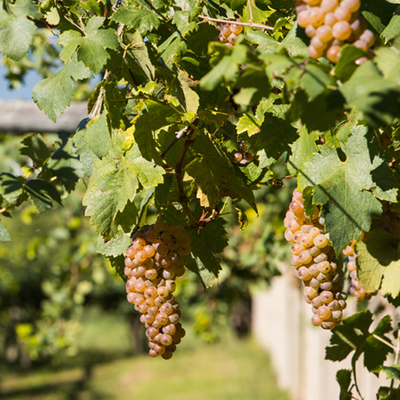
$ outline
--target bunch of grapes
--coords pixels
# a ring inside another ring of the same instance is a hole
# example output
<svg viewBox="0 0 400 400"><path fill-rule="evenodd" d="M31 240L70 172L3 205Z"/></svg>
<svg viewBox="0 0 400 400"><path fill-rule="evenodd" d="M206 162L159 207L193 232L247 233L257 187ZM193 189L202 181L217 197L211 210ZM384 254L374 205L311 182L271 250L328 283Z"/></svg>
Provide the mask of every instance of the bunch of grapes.
<svg viewBox="0 0 400 400"><path fill-rule="evenodd" d="M370 293L366 292L364 288L362 288L359 282L357 275L356 264L355 259L357 258L357 254L355 253L354 248L356 241L353 241L351 245L347 246L346 250L343 250L343 254L348 257L347 268L349 272L351 280L350 292L356 299L359 303L365 299L368 300L372 297L374 293Z"/></svg>
<svg viewBox="0 0 400 400"><path fill-rule="evenodd" d="M246 164L252 161L253 161L254 158L250 151L246 151L245 143L241 141L240 146L240 151L236 152L234 155L234 161L235 161L241 164Z"/></svg>
<svg viewBox="0 0 400 400"><path fill-rule="evenodd" d="M169 359L186 333L179 322L181 314L178 303L173 294L176 288L175 278L183 275L185 271L184 262L184 257L190 253L190 238L186 235L183 226L166 225L162 222L157 222L153 225L145 226L132 236L132 245L126 250L125 267L124 273L130 279L126 282L127 300L142 314L140 319L146 328L146 335L149 341L149 355L156 358L159 354L165 359Z"/></svg>
<svg viewBox="0 0 400 400"><path fill-rule="evenodd" d="M285 229L285 239L292 244L291 264L295 269L295 276L303 282L305 299L307 303L311 304L313 313L312 322L315 326L320 326L324 329L330 330L340 323L343 314L342 310L346 308L346 294L342 292L343 272L341 262L337 259L328 237L324 232L324 219L319 217L319 210L315 209L310 219L305 214L302 199L302 193L295 190L284 221Z"/></svg>
<svg viewBox="0 0 400 400"><path fill-rule="evenodd" d="M375 40L373 32L367 29L365 20L359 17L360 0L298 0L295 7L297 14L297 21L299 26L305 28L305 32L311 39L308 51L311 58L317 59L324 56L334 63L338 61L340 51L342 46L346 43L353 43L353 45L366 51L373 45Z"/></svg>
<svg viewBox="0 0 400 400"><path fill-rule="evenodd" d="M220 32L220 34L213 40L223 43L225 43L226 46L231 48L235 44L237 40L237 36L243 31L243 27L242 25L234 24L217 24L217 28Z"/></svg>

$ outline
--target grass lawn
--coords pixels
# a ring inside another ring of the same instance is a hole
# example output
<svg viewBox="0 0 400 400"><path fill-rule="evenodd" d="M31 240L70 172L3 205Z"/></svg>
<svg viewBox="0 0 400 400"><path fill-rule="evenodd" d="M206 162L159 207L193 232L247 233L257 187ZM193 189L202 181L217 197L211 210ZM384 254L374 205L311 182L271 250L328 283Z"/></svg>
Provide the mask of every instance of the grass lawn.
<svg viewBox="0 0 400 400"><path fill-rule="evenodd" d="M153 359L148 356L122 357L126 349L131 347L127 327L117 316L97 315L92 312L86 316L83 332L80 336L82 351L79 367L70 363L58 368L45 367L20 374L9 373L2 377L0 392L0 399L29 400L144 400L157 398L165 400L289 400L289 396L277 388L275 378L267 355L251 340L239 341L228 335L226 339L214 344L203 344L189 331L171 360ZM97 356L106 352L110 353L102 358ZM113 360L111 352L118 358ZM84 365L91 366L84 369Z"/></svg>

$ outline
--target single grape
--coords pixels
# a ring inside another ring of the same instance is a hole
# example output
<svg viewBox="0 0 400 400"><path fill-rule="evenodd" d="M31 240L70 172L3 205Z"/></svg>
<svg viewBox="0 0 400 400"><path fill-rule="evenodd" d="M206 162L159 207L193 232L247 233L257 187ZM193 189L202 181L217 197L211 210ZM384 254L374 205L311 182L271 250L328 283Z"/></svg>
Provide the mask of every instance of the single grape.
<svg viewBox="0 0 400 400"><path fill-rule="evenodd" d="M341 46L331 46L328 50L326 55L329 61L330 61L333 63L337 63L338 61L341 49Z"/></svg>
<svg viewBox="0 0 400 400"><path fill-rule="evenodd" d="M232 33L236 35L239 35L243 30L243 26L241 25L236 24L232 24L230 28Z"/></svg>
<svg viewBox="0 0 400 400"><path fill-rule="evenodd" d="M352 32L350 24L346 21L339 21L337 22L336 22L332 29L332 31L333 37L339 40L346 40L350 36Z"/></svg>
<svg viewBox="0 0 400 400"><path fill-rule="evenodd" d="M323 248L327 246L329 242L328 238L325 235L321 234L317 236L316 236L313 241L315 246L319 248Z"/></svg>
<svg viewBox="0 0 400 400"><path fill-rule="evenodd" d="M333 37L332 32L332 28L328 25L323 25L319 27L316 32L316 36L320 39L321 42L325 43L329 42L332 38ZM316 230L319 228L311 228ZM320 233L318 229L318 234Z"/></svg>
<svg viewBox="0 0 400 400"><path fill-rule="evenodd" d="M311 58L316 59L317 59L323 56L323 52L319 50L317 51L314 47L310 45L308 48L308 52Z"/></svg>
<svg viewBox="0 0 400 400"><path fill-rule="evenodd" d="M334 14L337 20L340 21L350 21L351 17L351 11L347 8L342 5L339 7L335 9Z"/></svg>
<svg viewBox="0 0 400 400"><path fill-rule="evenodd" d="M333 12L330 12L326 14L324 18L324 24L327 26L334 26L337 21L337 20Z"/></svg>
<svg viewBox="0 0 400 400"><path fill-rule="evenodd" d="M338 6L338 0L322 0L321 3L320 7L325 14L335 10Z"/></svg>

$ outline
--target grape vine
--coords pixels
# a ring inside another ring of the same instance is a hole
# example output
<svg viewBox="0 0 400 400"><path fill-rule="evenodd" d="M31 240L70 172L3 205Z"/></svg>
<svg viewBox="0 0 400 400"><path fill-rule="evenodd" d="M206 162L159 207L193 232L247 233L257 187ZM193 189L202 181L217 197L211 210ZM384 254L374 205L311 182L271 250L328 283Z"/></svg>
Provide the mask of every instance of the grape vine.
<svg viewBox="0 0 400 400"><path fill-rule="evenodd" d="M32 99L53 122L81 93L87 93L89 117L82 121L73 134L59 133L59 141L50 146L39 132L22 139L21 156L31 159L22 168L0 173L0 241L11 241L6 222L16 208L29 201L38 213L62 203L81 180L86 184L82 203L98 236L97 251L105 256L126 283L127 298L141 314L149 341L150 355L169 358L183 335L178 302L174 297L175 279L187 269L196 274L206 289L221 278L221 255L228 244L227 220L235 213L242 229L249 223L245 213L261 214L268 195L260 202L259 189L267 187L284 202L291 194L288 189L297 186L284 222L271 222L276 242L284 250L283 235L292 245L291 262L297 277L304 283L305 297L313 312L312 323L332 332L332 348L341 345L343 357L355 350L353 373L356 388L355 361L372 346L380 350L366 366L370 372L385 371L390 340L386 333L399 334L387 316L373 332L368 331L373 319L366 311L342 319L347 295L341 281L350 275L353 289L348 290L361 301L378 292L397 307L400 296L399 243L400 83L400 30L398 6L394 0L310 0L290 1L220 0L213 2L199 0L129 1L4 0L0 15L0 49L12 86L22 82L27 71L34 69L43 77L33 88ZM400 390L394 384L378 393L378 399L393 398ZM346 371L338 380L349 399L353 394ZM102 77L94 90L88 90L87 82L96 75ZM333 351L327 351L327 358L337 361ZM270 271L273 262L267 259L265 270ZM347 256L347 273L341 262ZM363 333L353 338L354 329ZM388 349L379 348L383 340Z"/></svg>

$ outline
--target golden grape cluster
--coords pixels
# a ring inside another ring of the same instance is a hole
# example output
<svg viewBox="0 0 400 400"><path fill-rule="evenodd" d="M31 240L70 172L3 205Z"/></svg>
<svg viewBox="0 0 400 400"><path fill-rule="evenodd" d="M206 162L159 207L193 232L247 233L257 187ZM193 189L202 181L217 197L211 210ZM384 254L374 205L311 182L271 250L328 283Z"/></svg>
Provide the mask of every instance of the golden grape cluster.
<svg viewBox="0 0 400 400"><path fill-rule="evenodd" d="M242 25L234 24L217 24L217 28L220 32L220 34L213 40L223 43L225 43L226 46L231 48L235 44L237 40L237 36L243 31L243 27Z"/></svg>
<svg viewBox="0 0 400 400"><path fill-rule="evenodd" d="M186 234L183 226L166 225L162 222L157 222L153 225L145 226L132 236L132 245L126 250L125 267L124 273L130 279L126 282L127 300L142 314L140 319L146 328L146 335L149 341L150 356L155 357L160 355L165 359L169 359L186 333L179 322L181 314L178 303L173 294L176 288L175 278L183 275L185 271L184 262L184 257L190 253L190 238Z"/></svg>
<svg viewBox="0 0 400 400"><path fill-rule="evenodd" d="M315 209L310 219L305 215L302 198L302 193L295 190L284 221L285 229L285 239L292 244L291 264L295 269L295 276L303 282L305 299L312 307L313 315L311 322L316 326L320 326L324 329L330 330L340 323L343 314L342 310L346 309L346 294L342 292L343 271L341 262L337 259L328 237L324 232L324 221L319 216L319 210Z"/></svg>
<svg viewBox="0 0 400 400"><path fill-rule="evenodd" d="M373 45L375 40L373 32L366 28L366 22L363 18L359 17L360 0L300 0L296 2L297 22L300 27L305 28L306 35L311 38L310 44L308 49L310 57L316 59L324 56L334 63L338 61L339 56L342 46L346 43L351 43L355 46L366 51Z"/></svg>

